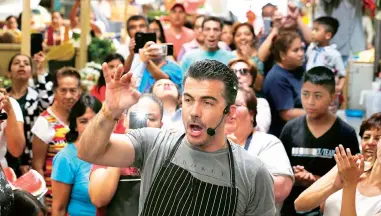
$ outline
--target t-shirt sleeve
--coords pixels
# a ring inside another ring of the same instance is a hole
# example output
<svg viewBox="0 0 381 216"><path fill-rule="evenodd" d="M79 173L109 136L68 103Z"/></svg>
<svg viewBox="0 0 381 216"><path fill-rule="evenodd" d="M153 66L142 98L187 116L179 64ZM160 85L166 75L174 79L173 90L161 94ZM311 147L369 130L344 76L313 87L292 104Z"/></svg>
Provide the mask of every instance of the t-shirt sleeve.
<svg viewBox="0 0 381 216"><path fill-rule="evenodd" d="M72 162L63 152L59 152L54 158L53 161L53 165L51 177L53 180L67 184L73 184L74 182L74 176L75 176Z"/></svg>
<svg viewBox="0 0 381 216"><path fill-rule="evenodd" d="M360 148L358 140L358 138L354 129L347 131L348 134L343 134L345 138L346 137L347 137L345 145L343 142L343 146L346 148L349 148L351 151L352 155L360 153Z"/></svg>
<svg viewBox="0 0 381 216"><path fill-rule="evenodd" d="M16 117L17 122L24 122L23 114L21 108L19 104L15 99L10 97L11 98L9 98L14 112Z"/></svg>
<svg viewBox="0 0 381 216"><path fill-rule="evenodd" d="M291 155L292 145L290 130L290 122L288 122L283 128L279 137L279 139L283 145L287 155L290 160Z"/></svg>
<svg viewBox="0 0 381 216"><path fill-rule="evenodd" d="M252 185L254 193L251 195L248 207L245 213L246 216L255 216L259 215L264 216L274 216L276 212L275 201L273 189L273 185L274 183L271 175L263 164L257 171Z"/></svg>
<svg viewBox="0 0 381 216"><path fill-rule="evenodd" d="M48 121L44 118L40 116L39 116L35 122L31 130L34 136L36 136L40 139L46 143L49 143L53 138L54 137L54 133L50 133L50 130Z"/></svg>
<svg viewBox="0 0 381 216"><path fill-rule="evenodd" d="M262 98L258 98L257 113L256 118L257 126L256 126L259 131L267 133L270 127L271 123L271 112L269 104L266 99Z"/></svg>
<svg viewBox="0 0 381 216"><path fill-rule="evenodd" d="M258 156L263 162L271 174L276 176L279 175L294 177L293 172L291 168L290 162L284 147L280 140L274 136L272 135L268 135L266 134L265 140L262 141L266 142L266 145L262 149ZM252 142L256 142L253 138ZM254 143L251 144L255 145ZM273 159L276 158L276 160Z"/></svg>
<svg viewBox="0 0 381 216"><path fill-rule="evenodd" d="M181 62L180 65L180 66L183 76L186 74L190 66L190 64L189 53L186 53L183 57Z"/></svg>
<svg viewBox="0 0 381 216"><path fill-rule="evenodd" d="M159 129L155 128L143 128L141 129L131 130L130 129L126 135L131 142L131 143L134 147L135 153L135 160L132 166L141 169L143 168L144 162L146 160L148 153L153 147L157 136L160 131Z"/></svg>
<svg viewBox="0 0 381 216"><path fill-rule="evenodd" d="M345 77L347 72L346 71L341 55L338 51L336 51L335 60L335 70L336 70L338 75L340 76L338 77Z"/></svg>
<svg viewBox="0 0 381 216"><path fill-rule="evenodd" d="M285 80L285 78L279 78L277 77L276 79L272 80L273 85L272 86L268 91L265 98L272 102L273 105L275 110L280 111L292 109L294 108L294 100L293 96L292 87L290 83Z"/></svg>
<svg viewBox="0 0 381 216"><path fill-rule="evenodd" d="M170 80L176 84L181 87L182 83L183 75L182 77L182 72L181 68L176 64L178 63L170 62L172 63L168 64L168 67L163 67L163 71L168 75Z"/></svg>

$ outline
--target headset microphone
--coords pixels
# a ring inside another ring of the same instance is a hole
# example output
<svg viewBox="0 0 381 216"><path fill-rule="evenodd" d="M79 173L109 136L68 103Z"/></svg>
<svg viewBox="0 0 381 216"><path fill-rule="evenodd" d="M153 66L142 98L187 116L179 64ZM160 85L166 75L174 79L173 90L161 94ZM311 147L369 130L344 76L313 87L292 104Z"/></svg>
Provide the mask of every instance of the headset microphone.
<svg viewBox="0 0 381 216"><path fill-rule="evenodd" d="M225 115L229 113L229 109L230 107L229 105L224 109L223 114L223 115L220 121L217 126L213 129L214 128L207 128L207 134L210 136L214 136L216 131L215 130L219 127L222 122L224 118L224 114Z"/></svg>

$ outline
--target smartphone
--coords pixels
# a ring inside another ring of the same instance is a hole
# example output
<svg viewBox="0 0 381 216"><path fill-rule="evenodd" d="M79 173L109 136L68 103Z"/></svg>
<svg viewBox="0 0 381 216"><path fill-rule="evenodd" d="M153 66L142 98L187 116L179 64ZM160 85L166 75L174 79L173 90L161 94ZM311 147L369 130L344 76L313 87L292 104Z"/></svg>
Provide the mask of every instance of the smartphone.
<svg viewBox="0 0 381 216"><path fill-rule="evenodd" d="M31 34L31 55L33 58L33 55L41 51L43 51L43 46L42 48L43 40L43 35L41 34L33 33L35 34Z"/></svg>
<svg viewBox="0 0 381 216"><path fill-rule="evenodd" d="M147 114L143 112L139 112L131 111L129 115L129 129L136 129L143 128L147 127L147 122L148 118Z"/></svg>
<svg viewBox="0 0 381 216"><path fill-rule="evenodd" d="M174 55L173 51L174 52L173 44L169 43L167 43L167 56L172 56Z"/></svg>
<svg viewBox="0 0 381 216"><path fill-rule="evenodd" d="M135 36L135 41L136 43L134 51L135 53L139 53L139 50L142 49L147 42L152 41L156 43L156 33L147 33L137 32Z"/></svg>
<svg viewBox="0 0 381 216"><path fill-rule="evenodd" d="M6 113L0 113L0 120L6 120L8 117Z"/></svg>

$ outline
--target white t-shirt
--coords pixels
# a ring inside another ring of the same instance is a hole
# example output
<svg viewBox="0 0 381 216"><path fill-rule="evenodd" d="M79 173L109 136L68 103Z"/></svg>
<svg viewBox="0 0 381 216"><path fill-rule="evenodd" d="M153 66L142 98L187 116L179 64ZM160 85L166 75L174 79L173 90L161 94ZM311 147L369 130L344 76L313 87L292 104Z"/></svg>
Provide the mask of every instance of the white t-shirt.
<svg viewBox="0 0 381 216"><path fill-rule="evenodd" d="M288 156L282 143L278 138L274 136L260 131L256 131L253 135L249 146L248 151L251 155L256 156L261 160L269 171L273 176L290 176L294 181L294 176ZM276 203L277 214L275 215L280 215L280 211L282 207L283 203Z"/></svg>
<svg viewBox="0 0 381 216"><path fill-rule="evenodd" d="M33 134L34 135L38 137L40 139L47 144L49 144L53 139L56 135L56 130L52 127L55 125L49 123L45 117L39 116L35 122L31 130ZM61 124L68 128L68 126L61 121L54 114L49 107L47 110L49 114L56 118Z"/></svg>
<svg viewBox="0 0 381 216"><path fill-rule="evenodd" d="M356 191L356 212L357 216L373 216L377 213L381 211L381 195L370 197L363 196L357 189ZM342 195L342 190L340 190L335 193L328 197L328 198L325 203L324 212L324 216L335 216L340 215L341 211Z"/></svg>
<svg viewBox="0 0 381 216"><path fill-rule="evenodd" d="M7 124L7 120L5 120L0 126L1 129L0 134L0 162L3 167L7 167L7 162L5 158L6 153L7 151L6 134L4 134L4 130L5 130ZM17 101L13 98L10 97L10 101L12 105L16 118L17 122L21 122L24 123L23 114L20 106ZM5 112L4 110L1 112ZM24 136L24 134L21 135Z"/></svg>
<svg viewBox="0 0 381 216"><path fill-rule="evenodd" d="M269 104L267 100L263 98L257 98L257 110L256 121L257 123L256 130L259 131L267 133L270 127L271 123L271 112Z"/></svg>

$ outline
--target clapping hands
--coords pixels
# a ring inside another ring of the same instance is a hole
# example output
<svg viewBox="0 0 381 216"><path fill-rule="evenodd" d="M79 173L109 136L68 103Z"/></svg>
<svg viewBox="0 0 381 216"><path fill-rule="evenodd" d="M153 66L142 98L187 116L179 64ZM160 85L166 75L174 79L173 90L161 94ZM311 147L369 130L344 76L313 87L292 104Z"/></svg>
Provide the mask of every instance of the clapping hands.
<svg viewBox="0 0 381 216"><path fill-rule="evenodd" d="M336 147L336 153L334 156L338 169L338 174L340 179L343 186L344 187L350 186L357 185L358 182L361 176L364 172L364 157L361 155L352 156L350 149L348 148L345 150L343 146L339 144L339 147Z"/></svg>

